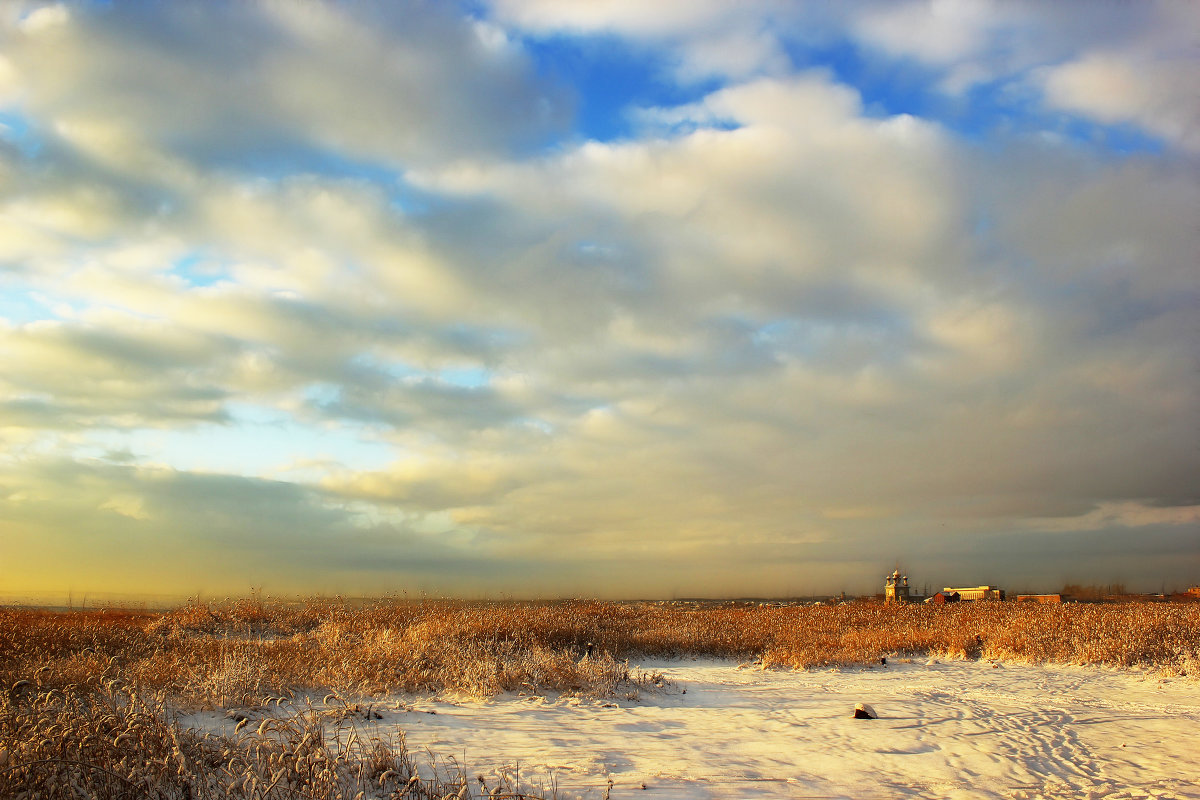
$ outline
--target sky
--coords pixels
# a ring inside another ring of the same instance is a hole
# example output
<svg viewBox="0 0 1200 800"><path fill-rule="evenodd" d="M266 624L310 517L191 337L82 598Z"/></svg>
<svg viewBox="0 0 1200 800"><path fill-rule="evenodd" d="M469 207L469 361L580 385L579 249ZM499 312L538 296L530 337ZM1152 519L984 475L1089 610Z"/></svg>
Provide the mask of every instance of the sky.
<svg viewBox="0 0 1200 800"><path fill-rule="evenodd" d="M900 565L918 587L994 583L1015 590L1116 582L1149 592L1200 583L1200 7L1190 2L719 2L715 0L473 0L466 2L183 2L6 3L0 7L0 599L271 594L649 598L881 592L883 574Z"/></svg>

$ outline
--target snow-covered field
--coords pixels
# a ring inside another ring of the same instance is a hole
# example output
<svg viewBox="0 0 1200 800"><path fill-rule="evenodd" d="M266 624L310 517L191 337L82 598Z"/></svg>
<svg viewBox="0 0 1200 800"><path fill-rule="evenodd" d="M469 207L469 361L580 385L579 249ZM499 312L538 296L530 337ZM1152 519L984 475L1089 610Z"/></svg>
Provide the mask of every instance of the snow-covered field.
<svg viewBox="0 0 1200 800"><path fill-rule="evenodd" d="M638 701L506 696L485 700L422 699L406 696L368 701L383 719L354 722L360 736L404 737L419 758L426 750L446 766L461 765L469 776L519 770L520 787L549 790L552 776L560 798L778 798L1200 798L1200 686L1193 681L1110 669L964 661L890 663L885 667L805 672L774 670L711 659L641 663L640 669L662 671L670 682L662 691L642 692ZM181 716L182 723L206 730L232 732L234 722L212 712ZM872 721L851 718L856 702L869 703L881 718Z"/></svg>

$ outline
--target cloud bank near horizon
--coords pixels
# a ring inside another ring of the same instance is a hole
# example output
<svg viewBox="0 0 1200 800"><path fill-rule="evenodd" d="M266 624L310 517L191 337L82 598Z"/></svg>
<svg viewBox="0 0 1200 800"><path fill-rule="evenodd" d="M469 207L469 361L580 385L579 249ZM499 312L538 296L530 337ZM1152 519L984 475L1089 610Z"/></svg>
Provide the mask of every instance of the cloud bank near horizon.
<svg viewBox="0 0 1200 800"><path fill-rule="evenodd" d="M1062 7L1031 3L779 4L572 4L501 0L476 8L420 4L10 5L0 21L0 343L0 593L33 595L88 590L121 593L405 591L472 595L772 595L874 590L880 568L905 563L917 581L1053 586L1063 582L1194 583L1200 570L1200 334L1198 122L1200 13L1180 2L1095 7L1086 26Z"/></svg>

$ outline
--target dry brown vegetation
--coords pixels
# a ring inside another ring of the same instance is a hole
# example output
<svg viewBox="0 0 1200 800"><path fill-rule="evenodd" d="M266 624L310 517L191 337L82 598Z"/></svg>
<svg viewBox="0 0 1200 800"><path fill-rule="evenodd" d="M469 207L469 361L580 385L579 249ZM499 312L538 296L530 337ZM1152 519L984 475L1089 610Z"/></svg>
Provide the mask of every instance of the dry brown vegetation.
<svg viewBox="0 0 1200 800"><path fill-rule="evenodd" d="M0 796L53 797L97 796L178 797L355 797L390 796L435 797L481 790L461 777L429 782L413 778L414 766L402 743L327 741L317 711L235 738L203 736L179 730L169 722L168 706L253 707L296 692L337 692L346 696L395 692L459 692L486 696L510 690L632 697L657 682L657 676L631 674L626 658L689 654L761 660L764 666L801 668L868 663L883 657L935 655L1152 668L1176 674L1200 676L1200 604L1150 603L1050 606L989 602L940 607L854 603L835 606L764 607L661 604L383 602L356 606L335 600L279 603L244 600L224 605L193 603L168 613L96 612L54 613L0 608L0 750Z"/></svg>
<svg viewBox="0 0 1200 800"><path fill-rule="evenodd" d="M1046 605L982 602L940 607L865 603L777 607L588 602L528 603L382 602L358 606L331 599L288 604L245 600L223 605L193 603L165 613L101 612L54 613L0 608L0 681L9 686L23 678L46 688L98 689L110 681L162 693L177 703L222 707L259 704L264 698L302 689L357 694L397 692L460 692L484 697L507 691L546 691L601 696L636 692L640 685L625 659L689 654L763 660L765 665L801 668L871 662L885 655L936 655L1155 668L1178 674L1196 674L1200 655L1200 604L1155 603Z"/></svg>
<svg viewBox="0 0 1200 800"><path fill-rule="evenodd" d="M0 700L0 796L7 798L89 798L187 800L194 798L360 798L364 797L455 798L473 796L465 775L421 775L403 743L361 738L355 730L345 737L331 737L319 712L309 711L287 719L266 719L255 729L234 737L195 733L173 724L162 698L108 687L92 692L44 690L27 683ZM502 784L476 787L489 797L523 797Z"/></svg>

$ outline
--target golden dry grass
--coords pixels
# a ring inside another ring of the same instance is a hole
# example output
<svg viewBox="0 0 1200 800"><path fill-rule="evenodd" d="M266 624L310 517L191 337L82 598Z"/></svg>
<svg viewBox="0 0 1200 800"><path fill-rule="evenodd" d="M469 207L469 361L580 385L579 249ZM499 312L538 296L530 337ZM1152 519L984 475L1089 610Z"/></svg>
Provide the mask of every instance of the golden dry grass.
<svg viewBox="0 0 1200 800"><path fill-rule="evenodd" d="M47 690L28 683L0 697L0 797L34 800L77 798L192 800L226 798L257 800L296 798L323 800L376 797L421 799L485 797L513 799L527 797L503 782L473 785L464 774L426 774L423 778L403 743L362 737L353 728L348 736L330 737L321 712L307 711L287 719L267 719L238 736L203 735L174 725L162 697L148 698L140 692L107 687L91 692Z"/></svg>
<svg viewBox="0 0 1200 800"><path fill-rule="evenodd" d="M114 679L145 690L161 691L177 702L225 707L258 703L265 697L298 689L375 694L390 692L457 692L483 696L522 689L602 696L639 689L625 661L632 657L689 654L763 660L766 665L799 668L872 662L885 655L934 655L1155 668L1178 674L1196 674L1200 658L1200 603L1154 603L1046 605L982 602L942 607L864 603L792 607L718 606L577 601L547 604L530 603L382 602L356 606L330 599L291 604L245 600L223 605L191 604L159 615L118 612L55 613L0 609L0 680L5 685L30 678L49 688L97 688ZM582 658L589 642L595 647L591 658Z"/></svg>
<svg viewBox="0 0 1200 800"><path fill-rule="evenodd" d="M779 607L594 602L534 603L379 602L363 605L315 599L298 604L244 600L222 605L194 603L160 615L119 612L54 613L0 608L0 796L53 798L81 796L196 797L333 797L384 796L437 797L480 790L464 780L414 781L412 761L402 744L325 742L317 715L275 723L262 735L206 738L179 730L168 721L167 706L248 707L299 691L379 694L391 692L453 692L487 696L510 690L635 697L659 676L631 674L627 659L641 656L702 655L761 660L764 666L800 668L871 663L884 656L941 656L1138 667L1200 678L1200 603L1155 603L1038 605L986 602L942 606L861 604Z"/></svg>

